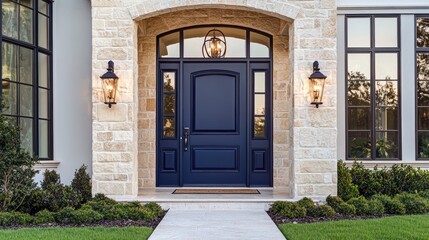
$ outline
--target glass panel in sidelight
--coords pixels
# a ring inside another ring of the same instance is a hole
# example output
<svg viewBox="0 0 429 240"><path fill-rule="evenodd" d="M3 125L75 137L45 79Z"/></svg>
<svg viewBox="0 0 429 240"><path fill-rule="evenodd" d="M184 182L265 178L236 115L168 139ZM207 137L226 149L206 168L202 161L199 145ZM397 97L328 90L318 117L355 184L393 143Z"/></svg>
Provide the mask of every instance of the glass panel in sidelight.
<svg viewBox="0 0 429 240"><path fill-rule="evenodd" d="M163 124L163 136L166 137L175 137L175 118L173 117L164 117Z"/></svg>
<svg viewBox="0 0 429 240"><path fill-rule="evenodd" d="M255 117L254 120L254 137L265 137L265 117Z"/></svg>

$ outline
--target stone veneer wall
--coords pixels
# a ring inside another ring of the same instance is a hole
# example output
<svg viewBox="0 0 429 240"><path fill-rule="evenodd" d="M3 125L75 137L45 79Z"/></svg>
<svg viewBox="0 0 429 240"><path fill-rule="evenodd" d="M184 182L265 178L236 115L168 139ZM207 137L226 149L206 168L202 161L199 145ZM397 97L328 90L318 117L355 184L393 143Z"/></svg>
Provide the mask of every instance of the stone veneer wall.
<svg viewBox="0 0 429 240"><path fill-rule="evenodd" d="M336 0L286 0L282 1L266 0L124 0L92 0L93 58L93 193L101 192L113 196L136 196L140 187L153 187L155 172L155 66L149 61L155 61L155 48L153 37L158 33L190 24L221 23L210 17L208 8L221 8L224 23L251 27L273 34L276 51L274 55L274 117L275 187L289 187L292 196L325 196L329 194L336 194L336 19ZM314 60L319 60L322 71L328 76L325 88L324 103L318 110L310 105L308 91L308 77ZM110 109L103 103L100 76L105 70L108 60L115 61L116 73L120 77L117 104ZM202 14L185 19L178 10L194 9L193 13ZM177 21L167 22L160 18L161 13L166 17L176 16ZM282 28L290 25L288 37L283 35ZM158 18L159 27L148 23ZM237 17L233 14L248 14L249 18ZM137 36L139 28L142 34Z"/></svg>
<svg viewBox="0 0 429 240"><path fill-rule="evenodd" d="M258 13L240 10L210 9L198 9L173 12L142 20L139 24L140 28L138 41L139 67L138 93L139 99L138 127L139 141L138 170L139 188L155 188L156 161L155 156L155 148L156 140L155 136L156 126L155 120L156 68L156 36L167 31L189 26L208 24L223 24L249 27L266 32L273 35L274 49L273 89L274 143L274 187L290 191L289 180L289 174L291 165L288 153L290 141L289 136L289 117L292 107L291 80L289 75L288 36L288 23L278 18Z"/></svg>

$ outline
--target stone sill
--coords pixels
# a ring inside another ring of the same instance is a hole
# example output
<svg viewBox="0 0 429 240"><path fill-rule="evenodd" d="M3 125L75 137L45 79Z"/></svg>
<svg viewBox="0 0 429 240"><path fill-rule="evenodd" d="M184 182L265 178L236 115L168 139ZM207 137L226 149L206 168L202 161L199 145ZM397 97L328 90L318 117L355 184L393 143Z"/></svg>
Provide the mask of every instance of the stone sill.
<svg viewBox="0 0 429 240"><path fill-rule="evenodd" d="M409 165L415 168L429 169L429 161L425 161L421 160L417 161L404 161L398 160L396 161L357 161L363 163L365 167L369 168L373 168L377 165L380 168L386 167L389 168L393 165L396 164L402 164ZM348 167L352 166L355 161L347 160L345 162Z"/></svg>
<svg viewBox="0 0 429 240"><path fill-rule="evenodd" d="M39 161L39 163L35 165L34 169L38 170L43 169L57 169L60 163L59 161L49 160L45 160L43 161Z"/></svg>

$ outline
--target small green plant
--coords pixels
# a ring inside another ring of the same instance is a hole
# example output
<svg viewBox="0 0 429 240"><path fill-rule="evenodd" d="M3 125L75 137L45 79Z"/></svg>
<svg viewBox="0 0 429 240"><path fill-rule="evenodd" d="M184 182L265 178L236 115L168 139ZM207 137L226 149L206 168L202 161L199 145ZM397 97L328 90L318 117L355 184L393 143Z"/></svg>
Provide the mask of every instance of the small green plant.
<svg viewBox="0 0 429 240"><path fill-rule="evenodd" d="M23 225L27 225L33 223L33 217L28 214L16 212L0 212L0 226L10 226Z"/></svg>
<svg viewBox="0 0 429 240"><path fill-rule="evenodd" d="M305 208L300 206L295 202L278 201L273 204L272 209L274 212L279 214L287 218L301 218L306 216L306 210Z"/></svg>
<svg viewBox="0 0 429 240"><path fill-rule="evenodd" d="M331 206L327 205L321 205L316 208L314 216L316 217L331 218L335 217L336 213L336 212Z"/></svg>
<svg viewBox="0 0 429 240"><path fill-rule="evenodd" d="M352 216L356 215L356 207L353 205L349 204L345 202L342 202L338 207L337 212L342 215L347 216Z"/></svg>
<svg viewBox="0 0 429 240"><path fill-rule="evenodd" d="M60 184L60 175L54 170L45 170L45 171L43 175L43 180L41 183L41 185L42 189L46 190L47 189L51 186Z"/></svg>
<svg viewBox="0 0 429 240"><path fill-rule="evenodd" d="M148 203L147 203L143 206L145 207L151 211L153 212L154 216L159 217L164 213L164 211L161 207L161 206L154 202L150 202Z"/></svg>
<svg viewBox="0 0 429 240"><path fill-rule="evenodd" d="M429 203L428 201L417 194L406 193L402 193L395 196L395 199L399 200L400 202L404 204L406 211L407 214L418 214L427 213L429 210Z"/></svg>
<svg viewBox="0 0 429 240"><path fill-rule="evenodd" d="M368 201L362 196L356 198L352 198L346 202L349 204L352 205L356 208L356 215L365 215L368 211Z"/></svg>
<svg viewBox="0 0 429 240"><path fill-rule="evenodd" d="M372 199L381 201L383 203L385 211L385 213L390 214L402 215L406 213L406 210L404 204L403 204L397 199L393 199L390 197L386 195L374 195L372 198Z"/></svg>
<svg viewBox="0 0 429 240"><path fill-rule="evenodd" d="M346 201L352 198L359 196L359 193L358 188L352 181L352 176L349 169L343 161L338 161L337 165L338 185L337 184L338 192L338 196L339 196L345 201Z"/></svg>
<svg viewBox="0 0 429 240"><path fill-rule="evenodd" d="M333 208L334 210L338 212L338 211L340 204L344 203L344 201L338 196L333 196L329 195L326 199L327 204Z"/></svg>
<svg viewBox="0 0 429 240"><path fill-rule="evenodd" d="M317 213L317 207L313 201L312 199L305 197L298 201L297 200L297 204L301 207L305 208L307 216L311 216L314 217Z"/></svg>
<svg viewBox="0 0 429 240"><path fill-rule="evenodd" d="M383 203L379 200L373 199L375 200L369 200L368 203L368 208L366 214L366 215L375 216L380 216L384 214L384 207Z"/></svg>
<svg viewBox="0 0 429 240"><path fill-rule="evenodd" d="M75 171L74 177L71 184L71 187L82 196L82 203L84 203L92 199L92 192L91 179L89 175L86 170L88 168L84 165L82 165L79 169Z"/></svg>
<svg viewBox="0 0 429 240"><path fill-rule="evenodd" d="M43 210L35 214L35 218L34 222L37 224L52 223L56 222L55 221L55 213L51 212L47 210Z"/></svg>

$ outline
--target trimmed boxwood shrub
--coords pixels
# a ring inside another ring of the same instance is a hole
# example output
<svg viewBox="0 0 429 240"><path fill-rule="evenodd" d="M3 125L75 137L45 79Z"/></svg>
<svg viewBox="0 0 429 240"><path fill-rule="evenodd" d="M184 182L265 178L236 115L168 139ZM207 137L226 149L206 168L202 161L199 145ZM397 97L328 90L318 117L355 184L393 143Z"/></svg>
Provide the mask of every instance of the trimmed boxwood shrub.
<svg viewBox="0 0 429 240"><path fill-rule="evenodd" d="M406 210L404 204L402 203L397 199L393 199L390 197L386 195L374 195L372 198L372 199L381 201L383 203L384 207L385 213L390 214L402 215L406 213Z"/></svg>
<svg viewBox="0 0 429 240"><path fill-rule="evenodd" d="M305 208L300 206L295 202L278 201L273 204L272 208L274 212L279 214L287 218L301 218L306 216L306 210Z"/></svg>
<svg viewBox="0 0 429 240"><path fill-rule="evenodd" d="M317 217L331 218L335 217L336 213L334 209L331 206L327 205L320 205L315 209L315 213L314 216Z"/></svg>
<svg viewBox="0 0 429 240"><path fill-rule="evenodd" d="M339 209L339 206L343 203L345 202L338 196L333 196L329 195L326 199L327 204L333 208L337 213Z"/></svg>
<svg viewBox="0 0 429 240"><path fill-rule="evenodd" d="M346 216L352 216L356 215L356 209L354 205L349 204L345 202L343 202L339 204L337 211L340 214Z"/></svg>
<svg viewBox="0 0 429 240"><path fill-rule="evenodd" d="M81 196L81 203L84 203L91 200L92 196L92 190L91 179L89 175L86 170L87 170L87 166L83 165L79 168L79 169L75 171L74 177L71 183L71 187L72 187L74 191L78 192Z"/></svg>
<svg viewBox="0 0 429 240"><path fill-rule="evenodd" d="M80 209L72 212L71 222L70 223L78 224L89 223L94 223L99 221L103 219L103 215L91 209Z"/></svg>
<svg viewBox="0 0 429 240"><path fill-rule="evenodd" d="M366 215L375 216L379 216L384 214L384 207L383 203L379 200L369 200L368 203L368 208L366 214Z"/></svg>
<svg viewBox="0 0 429 240"><path fill-rule="evenodd" d="M35 216L34 223L39 224L50 223L54 223L55 221L55 213L49 211L45 209L35 214Z"/></svg>
<svg viewBox="0 0 429 240"><path fill-rule="evenodd" d="M306 215L308 216L315 217L317 213L316 214L317 208L317 207L313 201L312 199L305 197L298 201L297 200L297 204L301 207L305 208L306 210Z"/></svg>
<svg viewBox="0 0 429 240"><path fill-rule="evenodd" d="M416 194L407 193L403 193L395 196L395 199L397 199L402 203L404 204L406 211L407 214L418 214L427 213L429 210L429 204L428 200L424 199L420 195Z"/></svg>
<svg viewBox="0 0 429 240"><path fill-rule="evenodd" d="M21 225L25 225L33 223L34 218L31 215L23 213L17 212L0 212L0 226L10 226Z"/></svg>
<svg viewBox="0 0 429 240"><path fill-rule="evenodd" d="M338 196L339 196L345 201L359 196L358 186L353 183L352 180L352 176L349 168L346 167L346 164L342 161L338 161L337 166L337 170L338 182L337 186L338 192Z"/></svg>
<svg viewBox="0 0 429 240"><path fill-rule="evenodd" d="M429 200L429 190L423 190L425 191L420 191L418 194L422 197L428 200Z"/></svg>
<svg viewBox="0 0 429 240"><path fill-rule="evenodd" d="M143 206L150 210L153 214L154 216L159 217L164 213L164 211L161 207L161 206L154 202L151 202L147 203Z"/></svg>
<svg viewBox="0 0 429 240"><path fill-rule="evenodd" d="M368 202L364 197L360 196L361 197L353 198L347 201L347 203L353 205L356 209L356 215L365 215L368 211Z"/></svg>

